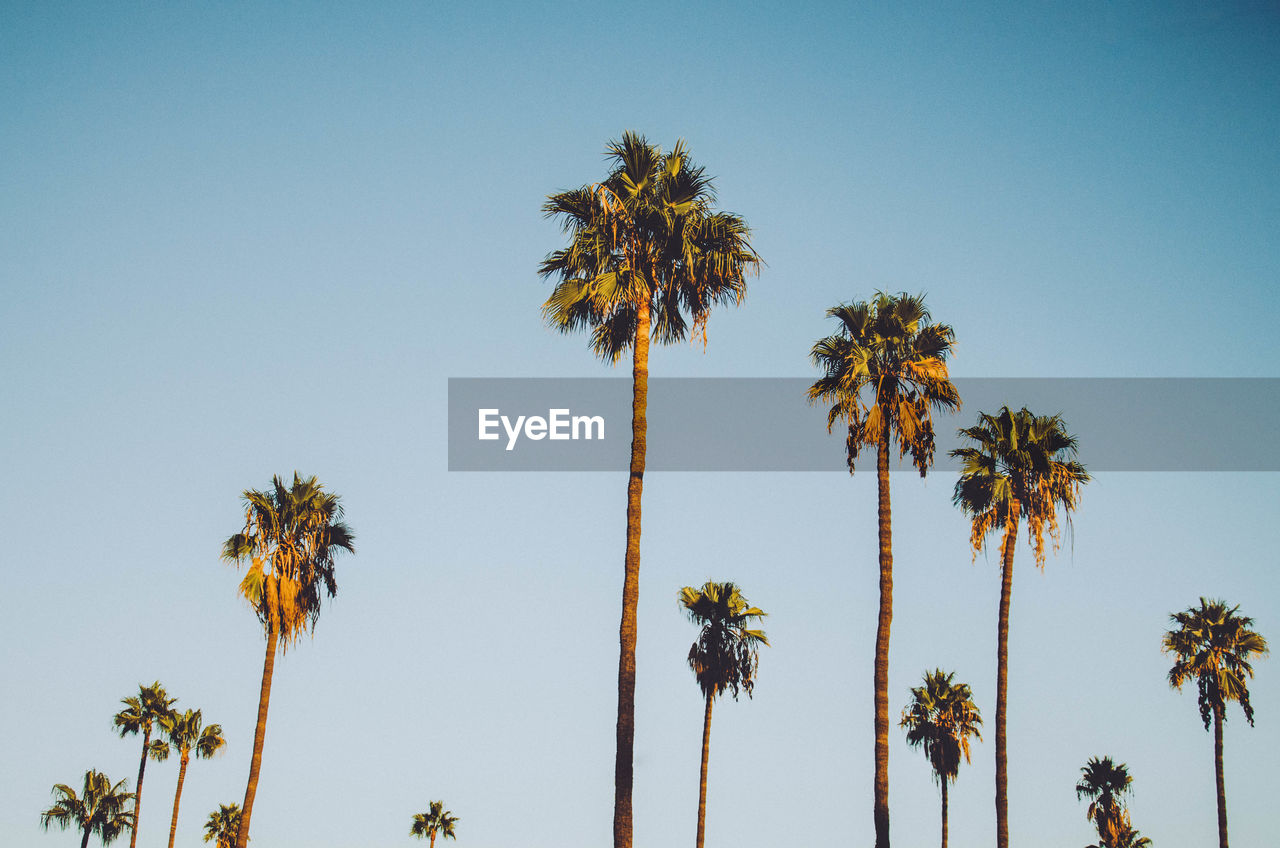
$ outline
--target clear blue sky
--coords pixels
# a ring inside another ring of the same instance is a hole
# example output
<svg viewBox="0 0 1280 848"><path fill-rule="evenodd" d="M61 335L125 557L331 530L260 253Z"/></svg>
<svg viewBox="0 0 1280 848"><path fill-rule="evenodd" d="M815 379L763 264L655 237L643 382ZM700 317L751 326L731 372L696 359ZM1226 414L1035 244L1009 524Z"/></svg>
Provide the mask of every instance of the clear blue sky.
<svg viewBox="0 0 1280 848"><path fill-rule="evenodd" d="M605 141L633 128L668 146L681 136L717 180L722 207L746 216L767 264L742 307L713 316L709 347L657 351L652 373L664 376L804 376L828 306L882 289L926 291L935 316L957 329L956 376L1280 376L1274 329L1280 268L1280 14L1273 3L1172 3L865 7L800 3L208 4L0 2L0 512L7 520L0 760L0 844L71 845L74 835L38 832L50 787L95 767L134 781L138 745L109 731L118 700L154 678L227 731L228 753L188 773L178 844L195 845L209 810L243 796L264 643L218 547L241 523L238 493L298 468L343 495L360 553L340 563L340 593L309 640L278 662L253 840L266 848L408 844L410 816L440 798L460 817L458 845L599 847L609 839L625 477L620 474L451 474L446 471L445 393L448 376L619 376L540 323L537 263L563 239L538 210L546 194L600 178ZM756 699L718 708L713 732L707 845L865 845L871 838L871 661L875 600L874 478L833 474L652 475L647 479L640 618L636 799L638 846L693 840L702 705L684 657L695 630L675 610L679 586L730 578L771 615ZM1162 846L1209 845L1215 832L1211 737L1201 728L1193 694L1169 692L1159 642L1169 614L1208 594L1242 604L1263 634L1280 640L1280 476L1273 474L1102 474L1085 492L1074 541L1039 575L1022 547L1015 580L1010 681L1011 833L1017 845L1080 846L1093 834L1071 788L1088 756L1110 753L1134 773L1133 823ZM994 721L996 563L969 559L965 521L948 503L954 477L894 477L896 596L890 691L895 714L925 668L953 668ZM1276 830L1270 781L1280 740L1280 667L1258 663L1255 729L1234 711L1227 726L1226 770L1232 840L1258 846ZM938 795L925 762L893 733L890 796L896 844L929 845L937 837ZM992 843L993 744L980 743L951 796L952 846ZM177 766L149 768L139 846L162 846Z"/></svg>

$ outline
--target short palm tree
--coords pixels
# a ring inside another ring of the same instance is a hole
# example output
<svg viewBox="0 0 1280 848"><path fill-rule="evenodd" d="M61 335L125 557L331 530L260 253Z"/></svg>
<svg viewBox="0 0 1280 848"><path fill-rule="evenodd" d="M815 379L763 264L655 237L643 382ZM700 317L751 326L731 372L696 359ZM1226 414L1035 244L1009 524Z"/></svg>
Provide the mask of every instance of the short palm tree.
<svg viewBox="0 0 1280 848"><path fill-rule="evenodd" d="M454 827L459 820L450 811L444 810L444 801L429 801L429 812L414 814L410 835L420 838L428 837L430 841L430 848L433 848L437 835L457 841Z"/></svg>
<svg viewBox="0 0 1280 848"><path fill-rule="evenodd" d="M1081 777L1075 788L1077 799L1090 798L1090 803L1086 812L1088 820L1094 823L1098 831L1101 843L1114 841L1115 836L1122 828L1121 817L1124 812L1123 797L1130 791L1132 780L1124 763L1117 764L1108 756L1090 758L1085 766L1081 768Z"/></svg>
<svg viewBox="0 0 1280 848"><path fill-rule="evenodd" d="M953 682L954 673L937 670L925 673L922 686L911 688L912 700L903 711L900 726L907 731L906 738L909 745L923 750L941 787L941 847L946 848L948 841L948 784L956 781L961 760L970 761L970 737L981 739L979 727L982 722L979 710L972 700L971 688L966 684Z"/></svg>
<svg viewBox="0 0 1280 848"><path fill-rule="evenodd" d="M296 472L289 487L276 475L269 489L244 491L245 523L243 531L230 537L223 546L223 559L250 564L238 589L257 615L266 636L266 649L251 761L236 848L246 848L261 764L276 649L286 650L305 632L312 632L321 609L322 592L331 598L336 594L335 557L340 551L354 552L354 534L342 520L343 510L338 495L326 492L314 476L302 479Z"/></svg>
<svg viewBox="0 0 1280 848"><path fill-rule="evenodd" d="M148 758L159 761L166 759L169 752L168 745L162 740L151 740L152 730L163 716L168 714L177 699L169 697L157 680L150 686L139 685L139 694L122 699L125 708L114 716L113 723L122 738L142 732L143 742L135 793L133 814L135 825L131 833L131 848L136 846L137 833L136 824L139 816L145 768Z"/></svg>
<svg viewBox="0 0 1280 848"><path fill-rule="evenodd" d="M170 743L179 755L180 765L171 820L168 848L173 848L175 839L180 803L186 772L192 753L198 758L209 759L226 745L220 724L203 726L201 710L188 710L183 713L173 712L161 719L161 725Z"/></svg>
<svg viewBox="0 0 1280 848"><path fill-rule="evenodd" d="M808 389L808 401L829 404L828 431L842 420L847 424L846 459L851 474L864 446L874 450L877 465L879 600L873 676L874 776L873 816L876 848L889 847L888 767L889 748L888 671L893 587L889 461L892 444L896 441L900 459L908 453L923 478L932 463L934 451L932 412L959 408L960 399L945 366L955 337L951 326L932 323L922 295L876 293L872 301L838 305L826 313L840 322L840 331L815 343L810 358L825 373Z"/></svg>
<svg viewBox="0 0 1280 848"><path fill-rule="evenodd" d="M1222 600L1208 601L1201 596L1200 605L1171 615L1172 622L1178 628L1165 633L1162 650L1175 656L1175 662L1168 675L1169 684L1179 691L1188 680L1196 682L1201 717L1206 729L1213 725L1218 827L1220 848L1228 848L1228 838L1223 761L1223 730L1227 702L1238 701L1251 727L1254 719L1246 680L1254 675L1250 659L1268 652L1266 639L1252 629L1253 618L1237 615L1238 606L1230 607Z"/></svg>
<svg viewBox="0 0 1280 848"><path fill-rule="evenodd" d="M995 416L980 412L977 426L960 430L959 434L974 444L950 452L962 461L961 475L954 489L953 502L972 518L970 544L975 557L982 550L989 535L1000 532L1002 580L997 637L997 697L995 723L997 848L1008 848L1007 758L1006 729L1007 703L1008 635L1014 552L1020 522L1025 520L1037 567L1043 568L1045 557L1044 535L1047 530L1056 551L1059 538L1059 509L1068 527L1079 499L1080 486L1090 479L1083 465L1076 461L1077 445L1075 437L1068 434L1061 416L1038 416L1023 408L1015 413L1004 406Z"/></svg>
<svg viewBox="0 0 1280 848"><path fill-rule="evenodd" d="M241 817L239 804L220 804L218 810L209 814L204 827L203 842L215 841L215 848L234 848Z"/></svg>
<svg viewBox="0 0 1280 848"><path fill-rule="evenodd" d="M690 648L688 661L705 698L696 845L703 848L704 843L709 744L713 700L728 691L736 700L740 691L751 697L758 667L758 648L769 644L765 632L749 628L751 623L768 615L750 604L732 582L719 583L708 581L700 589L685 587L680 590L679 601L693 623L701 628L697 639Z"/></svg>
<svg viewBox="0 0 1280 848"><path fill-rule="evenodd" d="M1148 848L1153 844L1152 840L1141 835L1139 831L1132 828L1128 811L1121 809L1115 818L1099 829L1099 843L1088 845L1087 848Z"/></svg>
<svg viewBox="0 0 1280 848"><path fill-rule="evenodd" d="M667 154L638 134L628 132L606 148L611 170L603 181L550 196L542 209L548 217L558 218L570 240L569 247L549 253L539 268L540 275L557 281L542 309L545 320L560 332L590 331L592 352L613 365L629 350L632 358L632 439L628 483L616 731L614 848L630 848L632 841L632 803L637 623L642 495L647 445L647 398L650 343L671 344L691 336L706 338L706 325L713 305L741 303L746 293L745 276L757 269L760 261L750 244L748 227L740 216L714 210L713 180L691 161L682 140Z"/></svg>
<svg viewBox="0 0 1280 848"><path fill-rule="evenodd" d="M129 802L135 800L134 793L128 792L126 779L113 784L106 775L94 769L85 773L82 793L78 796L70 786L58 783L51 789L56 803L41 814L41 824L46 831L54 823L64 830L72 826L82 832L81 848L86 848L91 834L96 833L105 846L114 841L126 828L132 830L135 822L134 814L127 809Z"/></svg>

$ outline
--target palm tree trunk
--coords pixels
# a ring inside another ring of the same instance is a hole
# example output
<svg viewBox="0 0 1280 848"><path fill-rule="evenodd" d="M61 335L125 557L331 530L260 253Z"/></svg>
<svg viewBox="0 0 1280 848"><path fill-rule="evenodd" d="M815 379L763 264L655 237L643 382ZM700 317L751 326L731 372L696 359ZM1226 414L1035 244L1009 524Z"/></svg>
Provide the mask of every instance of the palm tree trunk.
<svg viewBox="0 0 1280 848"><path fill-rule="evenodd" d="M189 759L188 755L184 753L181 757L180 762L180 768L171 819L171 824L169 837L168 848L174 848L174 844L179 811L179 805Z"/></svg>
<svg viewBox="0 0 1280 848"><path fill-rule="evenodd" d="M142 752L135 792L134 821L131 831L130 848L136 848L136 842L144 773L149 747L149 741L152 728L149 721L145 726Z"/></svg>
<svg viewBox="0 0 1280 848"><path fill-rule="evenodd" d="M620 651L618 678L618 711L616 731L614 848L632 848L632 805L638 589L638 576L640 561L641 505L647 441L647 391L650 315L648 300L639 304L633 348L633 367L632 442L627 497L627 518L624 569L623 606L619 633Z"/></svg>
<svg viewBox="0 0 1280 848"><path fill-rule="evenodd" d="M874 757L874 793L873 812L876 848L889 848L888 763L889 758L888 679L890 628L892 617L892 557L889 473L889 443L887 430L882 436L877 451L879 573L879 607L874 660L874 730L875 734Z"/></svg>
<svg viewBox="0 0 1280 848"><path fill-rule="evenodd" d="M696 848L703 848L705 832L705 819L710 735L713 699L712 694L707 694L706 701L702 746L699 800L697 826Z"/></svg>
<svg viewBox="0 0 1280 848"><path fill-rule="evenodd" d="M941 776L941 848L947 848L948 838L948 805L947 780L945 776Z"/></svg>
<svg viewBox="0 0 1280 848"><path fill-rule="evenodd" d="M249 837L251 815L257 788L267 719L274 662L279 634L275 625L268 627L267 643L260 692L260 697L249 774L236 841L236 848L246 848Z"/></svg>
<svg viewBox="0 0 1280 848"><path fill-rule="evenodd" d="M997 848L1008 848L1007 748L1006 731L1007 696L1008 638L1014 552L1018 526L1018 504L1015 500L1010 508L1013 517L1007 522L1002 546L1002 580L998 619L998 643L997 696L995 726L996 786L995 800L997 832Z"/></svg>
<svg viewBox="0 0 1280 848"><path fill-rule="evenodd" d="M1216 779L1218 831L1219 835L1219 848L1228 848L1228 837L1225 790L1223 763L1223 722L1220 708L1214 706L1215 773Z"/></svg>
<svg viewBox="0 0 1280 848"><path fill-rule="evenodd" d="M82 838L81 848L87 848L92 829L91 824L86 824L83 837ZM136 824L135 826L135 833L136 831Z"/></svg>
<svg viewBox="0 0 1280 848"><path fill-rule="evenodd" d="M436 831L433 829L430 834L430 839L429 848L434 848L434 844L436 837Z"/></svg>

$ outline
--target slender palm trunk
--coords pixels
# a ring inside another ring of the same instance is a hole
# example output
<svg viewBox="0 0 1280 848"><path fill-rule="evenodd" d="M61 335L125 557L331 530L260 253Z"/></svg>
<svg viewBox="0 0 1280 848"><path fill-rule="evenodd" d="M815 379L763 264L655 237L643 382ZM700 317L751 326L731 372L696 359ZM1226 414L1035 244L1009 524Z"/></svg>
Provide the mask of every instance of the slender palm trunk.
<svg viewBox="0 0 1280 848"><path fill-rule="evenodd" d="M180 760L180 767L171 820L168 848L174 848L174 844L179 811L180 800L184 783L189 757L188 753L183 753Z"/></svg>
<svg viewBox="0 0 1280 848"><path fill-rule="evenodd" d="M948 838L948 790L946 777L942 775L941 780L941 848L947 848Z"/></svg>
<svg viewBox="0 0 1280 848"><path fill-rule="evenodd" d="M265 733L275 657L279 635L276 627L273 625L268 628L267 643L260 692L260 697L249 774L236 841L236 848L246 848L249 839L250 821L258 783Z"/></svg>
<svg viewBox="0 0 1280 848"><path fill-rule="evenodd" d="M92 826L87 824L85 827L84 833L82 839L81 848L87 848L87 847L92 829Z"/></svg>
<svg viewBox="0 0 1280 848"><path fill-rule="evenodd" d="M1228 837L1223 758L1223 723L1221 711L1216 705L1214 709L1214 732L1215 770L1217 797L1217 812L1219 843L1219 848L1228 848Z"/></svg>
<svg viewBox="0 0 1280 848"><path fill-rule="evenodd" d="M430 834L430 842L429 844L430 848L434 848L434 844L436 837L436 831L432 830Z"/></svg>
<svg viewBox="0 0 1280 848"><path fill-rule="evenodd" d="M697 826L696 848L703 848L705 832L705 819L710 735L713 699L712 695L708 694L706 698L702 746L699 800Z"/></svg>
<svg viewBox="0 0 1280 848"><path fill-rule="evenodd" d="M135 793L134 822L131 831L130 848L136 848L136 842L142 792L143 780L148 753L150 736L152 727L149 721L145 724L143 745Z"/></svg>
<svg viewBox="0 0 1280 848"><path fill-rule="evenodd" d="M997 848L1009 848L1008 828L1007 765L1006 732L1007 692L1008 638L1014 552L1018 526L1018 506L1015 500L1011 507L1012 517L1007 524L1002 545L1002 580L998 619L997 676L997 696L995 726L996 786L995 800L997 832Z"/></svg>
<svg viewBox="0 0 1280 848"><path fill-rule="evenodd" d="M624 569L623 606L619 633L620 651L618 678L618 711L616 731L614 848L632 848L632 807L638 588L638 577L640 561L641 505L647 441L647 392L650 314L648 301L639 304L633 351L632 443L627 496L627 518Z"/></svg>
<svg viewBox="0 0 1280 848"><path fill-rule="evenodd" d="M889 444L887 430L880 440L877 451L878 500L879 586L879 605L874 664L874 789L873 815L875 828L875 848L889 848L888 762L889 758L888 677L890 629L892 617L892 557L889 473Z"/></svg>

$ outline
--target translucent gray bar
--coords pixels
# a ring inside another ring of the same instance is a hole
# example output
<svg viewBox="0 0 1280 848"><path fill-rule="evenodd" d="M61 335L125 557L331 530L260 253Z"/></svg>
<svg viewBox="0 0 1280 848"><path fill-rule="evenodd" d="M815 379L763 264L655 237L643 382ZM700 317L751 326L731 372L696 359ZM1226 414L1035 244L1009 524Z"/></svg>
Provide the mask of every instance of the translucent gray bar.
<svg viewBox="0 0 1280 848"><path fill-rule="evenodd" d="M955 379L964 404L959 413L935 415L936 470L958 470L948 451L958 445L956 429L974 425L978 411L993 413L1004 405L1016 409L1024 406L1037 414L1060 414L1080 444L1079 459L1092 471L1280 471L1280 378L1121 378ZM558 379L504 379L450 378L449 383L449 470L454 471L626 471L629 463L631 432L631 380L626 378ZM805 394L811 378L654 378L649 381L647 471L846 471L843 429L827 434L824 408L807 404ZM489 410L487 434L498 438L480 439L481 410ZM859 471L875 469L872 453L859 460ZM603 418L603 439L594 420ZM894 470L914 470L905 462Z"/></svg>

